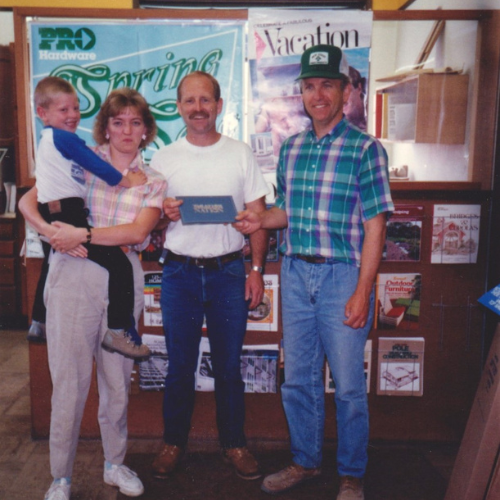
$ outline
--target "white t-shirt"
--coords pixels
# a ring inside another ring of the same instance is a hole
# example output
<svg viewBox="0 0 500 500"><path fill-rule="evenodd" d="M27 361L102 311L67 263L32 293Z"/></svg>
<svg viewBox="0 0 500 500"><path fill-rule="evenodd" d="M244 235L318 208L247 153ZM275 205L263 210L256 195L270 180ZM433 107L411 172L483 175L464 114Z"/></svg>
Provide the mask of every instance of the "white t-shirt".
<svg viewBox="0 0 500 500"><path fill-rule="evenodd" d="M107 163L86 146L84 141L75 134L64 130L47 127L42 130L36 157L36 177L37 195L39 203L46 203L50 201L73 197L85 198L87 192L84 172L87 170L103 180L111 186L117 185L123 178L122 174L111 165Z"/></svg>
<svg viewBox="0 0 500 500"><path fill-rule="evenodd" d="M232 196L238 211L243 210L246 203L254 201L268 194L268 188L251 150L249 146L244 143L222 135L220 140L212 146L201 147L190 144L185 137L159 150L153 157L150 166L161 173L168 181L167 197L198 196ZM176 254L194 257L214 257L241 250L244 244L244 237L229 224L204 224L184 225L180 220L169 224L166 235L165 247Z"/></svg>

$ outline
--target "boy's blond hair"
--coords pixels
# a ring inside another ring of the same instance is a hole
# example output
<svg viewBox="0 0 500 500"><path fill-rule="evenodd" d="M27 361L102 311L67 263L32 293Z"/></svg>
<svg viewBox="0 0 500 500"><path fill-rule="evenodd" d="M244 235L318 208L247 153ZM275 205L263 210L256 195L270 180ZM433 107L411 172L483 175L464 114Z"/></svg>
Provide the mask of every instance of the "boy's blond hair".
<svg viewBox="0 0 500 500"><path fill-rule="evenodd" d="M35 88L34 97L35 107L48 108L56 95L61 93L68 94L72 94L76 95L76 92L73 86L66 80L62 78L53 76L42 78Z"/></svg>

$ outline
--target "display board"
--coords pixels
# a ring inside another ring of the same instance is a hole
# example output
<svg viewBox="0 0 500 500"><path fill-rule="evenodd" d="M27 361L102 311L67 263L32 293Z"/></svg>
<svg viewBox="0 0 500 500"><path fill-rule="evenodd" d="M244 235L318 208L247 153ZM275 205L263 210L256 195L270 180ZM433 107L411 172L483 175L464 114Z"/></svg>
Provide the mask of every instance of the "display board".
<svg viewBox="0 0 500 500"><path fill-rule="evenodd" d="M357 124L366 130L366 83L369 79L371 28L373 14L369 11L347 10L310 10L305 16L303 10L251 9L239 18L224 11L162 11L163 19L154 11L141 11L139 18L115 12L104 17L91 17L81 10L69 14L26 16L21 28L26 39L25 62L22 66L26 86L22 106L26 114L27 140L25 144L27 167L21 176L22 185L31 185L36 174L34 158L39 135L43 125L34 112L33 95L36 84L45 76L59 76L71 82L77 91L80 101L82 119L77 132L88 144L92 144L92 125L101 104L113 89L125 86L134 88L143 94L150 105L158 126L158 136L143 154L147 162L157 149L185 135L185 128L176 106L177 88L182 77L194 70L206 71L219 80L224 106L217 125L220 132L233 138L245 140L251 145L269 184L275 186L275 172L279 148L284 138L309 126L309 120L302 109L298 81L301 54L310 46L322 43L337 45L343 49L346 60L345 64L360 90ZM345 112L351 117L348 110L354 107L351 102Z"/></svg>

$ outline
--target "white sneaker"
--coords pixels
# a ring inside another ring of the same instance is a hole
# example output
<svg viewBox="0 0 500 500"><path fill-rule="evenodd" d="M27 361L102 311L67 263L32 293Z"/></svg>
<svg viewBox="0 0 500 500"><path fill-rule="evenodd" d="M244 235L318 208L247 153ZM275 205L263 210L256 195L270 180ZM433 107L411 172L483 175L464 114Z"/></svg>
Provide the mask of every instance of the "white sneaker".
<svg viewBox="0 0 500 500"><path fill-rule="evenodd" d="M103 479L106 484L118 487L120 492L126 496L135 497L143 494L144 490L144 487L141 481L138 477L137 474L124 465L117 465L113 464L109 469L105 467Z"/></svg>
<svg viewBox="0 0 500 500"><path fill-rule="evenodd" d="M70 496L70 492L71 486L67 479L63 478L62 479L54 480L46 494L43 500L69 500Z"/></svg>

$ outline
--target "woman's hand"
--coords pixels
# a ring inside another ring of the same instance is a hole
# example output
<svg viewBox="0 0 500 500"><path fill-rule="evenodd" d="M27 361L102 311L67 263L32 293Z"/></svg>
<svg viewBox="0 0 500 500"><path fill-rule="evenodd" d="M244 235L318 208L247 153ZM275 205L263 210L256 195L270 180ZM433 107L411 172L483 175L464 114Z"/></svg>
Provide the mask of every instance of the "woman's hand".
<svg viewBox="0 0 500 500"><path fill-rule="evenodd" d="M78 228L62 222L56 221L51 224L59 230L50 238L50 245L57 251L63 253L67 253L73 251L70 255L79 257L86 256L87 251L81 244L87 241L87 228Z"/></svg>

